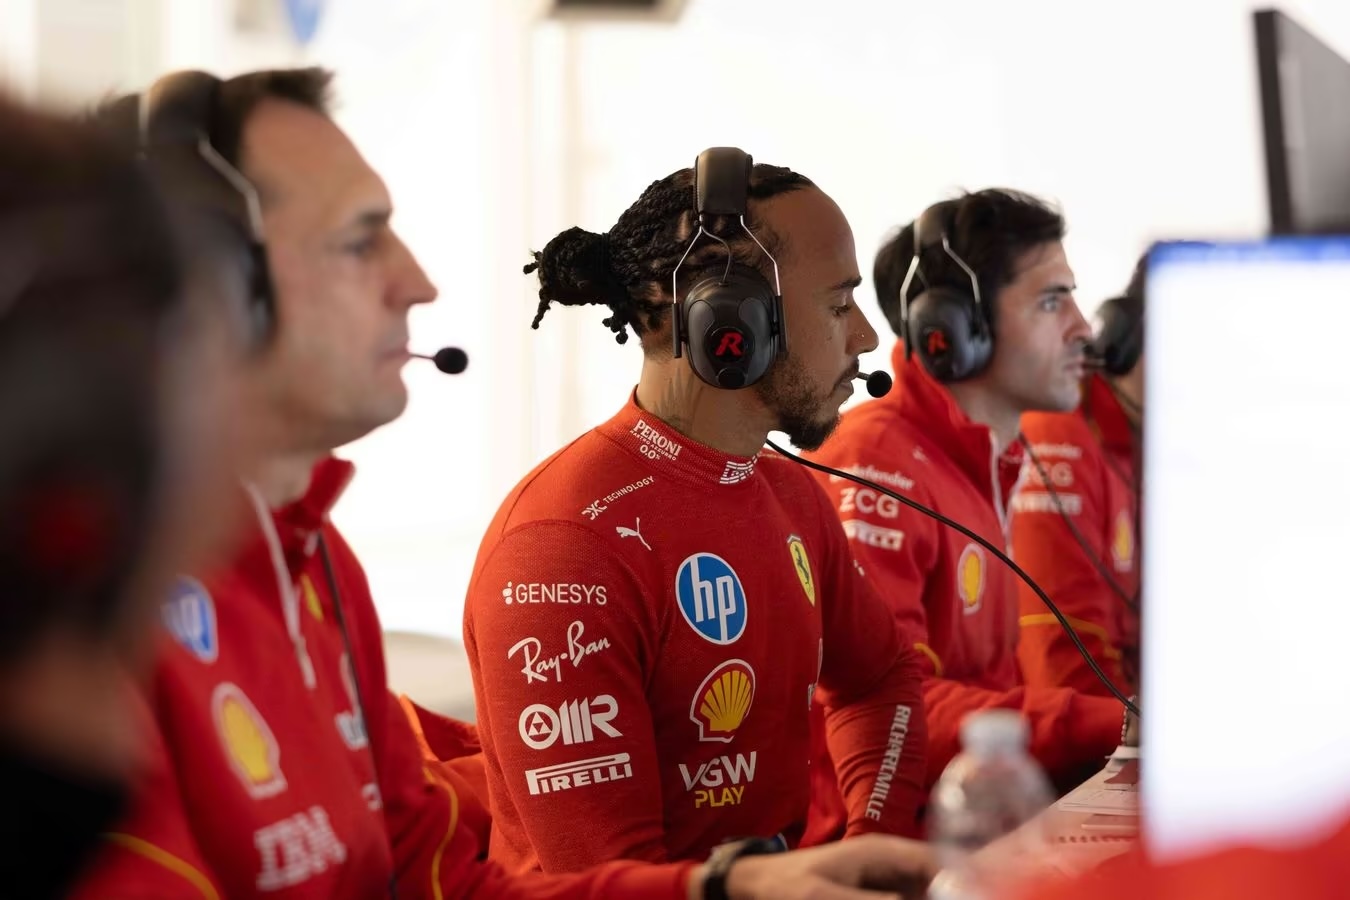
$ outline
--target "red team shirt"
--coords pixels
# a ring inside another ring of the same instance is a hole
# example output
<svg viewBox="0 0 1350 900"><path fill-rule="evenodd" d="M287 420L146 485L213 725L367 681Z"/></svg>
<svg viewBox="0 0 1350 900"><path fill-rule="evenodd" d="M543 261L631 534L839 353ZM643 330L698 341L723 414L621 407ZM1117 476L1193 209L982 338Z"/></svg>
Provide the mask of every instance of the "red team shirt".
<svg viewBox="0 0 1350 900"><path fill-rule="evenodd" d="M1137 499L1133 482L1135 441L1126 415L1105 380L1096 374L1085 383L1085 398L1078 411L1066 414L1026 414L1022 421L1023 432L1050 480L1049 487L1031 466L1026 486L1014 501L1013 542L1017 560L1071 621L1100 666L1126 692L1137 692L1140 617ZM1024 585L1021 592L1021 662L1028 684L1071 687L1082 692L1103 695L1108 693L1041 600ZM1088 547L1084 550L1064 519L1069 519ZM1102 576L1104 568L1120 592Z"/></svg>
<svg viewBox="0 0 1350 900"><path fill-rule="evenodd" d="M685 897L689 867L613 865L580 876L510 880L500 868L476 862L480 847L459 819L462 800L444 781L424 775L419 749L400 707L387 690L380 629L362 569L326 516L353 472L347 463L329 460L318 466L306 497L268 516L271 529L253 528L230 567L200 580L184 578L164 605L164 620L173 640L160 661L149 700L155 723L155 766L139 789L131 816L110 835L106 850L77 894L83 898L360 898L387 898L394 883L401 900L466 896L560 898L639 894L676 899ZM329 548L351 638L350 647L370 723L369 734L356 713L354 687L317 543L320 533Z"/></svg>
<svg viewBox="0 0 1350 900"><path fill-rule="evenodd" d="M606 859L701 859L727 839L782 834L790 846L800 838L808 805L809 709L818 683L852 831L914 831L925 733L916 660L853 561L837 518L807 470L776 455L736 458L695 443L630 402L618 415L557 453L524 479L503 504L482 542L469 593L464 633L473 674L493 815L491 854L512 870L573 871Z"/></svg>
<svg viewBox="0 0 1350 900"><path fill-rule="evenodd" d="M960 748L959 723L972 711L992 707L1019 708L1030 721L1032 753L1051 774L1072 780L1085 765L1096 770L1119 742L1124 708L1115 700L1024 684L1018 661L1020 583L1009 569L970 538L886 496L836 476L820 476L837 509L856 554L919 655L924 668L929 734L926 783L931 785ZM1007 547L1007 511L1023 468L1020 444L999 455L990 429L970 420L916 359L906 361L900 343L893 353L895 388L886 396L847 410L837 431L814 456L817 461L869 479L961 523L997 547Z"/></svg>

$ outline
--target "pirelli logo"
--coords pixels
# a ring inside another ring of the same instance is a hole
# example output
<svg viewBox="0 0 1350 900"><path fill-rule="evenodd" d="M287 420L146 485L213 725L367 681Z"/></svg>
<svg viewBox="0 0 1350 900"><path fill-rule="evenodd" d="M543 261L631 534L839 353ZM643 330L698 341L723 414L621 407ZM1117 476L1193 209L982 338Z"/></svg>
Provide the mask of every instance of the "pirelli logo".
<svg viewBox="0 0 1350 900"><path fill-rule="evenodd" d="M555 793L589 785L606 783L632 778L631 756L625 752L616 754L549 766L525 771L529 794L536 795Z"/></svg>
<svg viewBox="0 0 1350 900"><path fill-rule="evenodd" d="M842 522L847 537L864 545L886 550L897 551L901 548L905 534L901 530L879 527L863 520L849 519Z"/></svg>

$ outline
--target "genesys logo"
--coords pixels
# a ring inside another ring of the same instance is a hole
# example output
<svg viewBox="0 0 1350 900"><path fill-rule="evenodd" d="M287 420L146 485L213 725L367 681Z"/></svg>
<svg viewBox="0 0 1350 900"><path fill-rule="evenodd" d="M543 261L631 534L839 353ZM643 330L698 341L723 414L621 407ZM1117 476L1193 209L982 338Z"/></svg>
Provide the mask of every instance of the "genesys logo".
<svg viewBox="0 0 1350 900"><path fill-rule="evenodd" d="M632 778L633 773L630 754L626 752L553 765L524 771L529 793L534 796L560 792L587 786L607 783Z"/></svg>
<svg viewBox="0 0 1350 900"><path fill-rule="evenodd" d="M565 652L545 655L542 641L536 637L528 637L519 641L508 650L508 660L519 656L522 665L521 671L528 683L553 681L561 684L564 670L578 668L585 658L607 650L611 645L607 638L585 641L585 625L577 619L569 625L567 633L567 648Z"/></svg>
<svg viewBox="0 0 1350 900"><path fill-rule="evenodd" d="M746 786L754 781L757 759L757 751L752 751L748 754L742 754L718 756L693 768L683 764L679 765L680 773L687 793L693 793L695 808L714 808L741 804Z"/></svg>
<svg viewBox="0 0 1350 900"><path fill-rule="evenodd" d="M690 711L690 719L698 728L700 741L729 743L750 711L755 691L755 673L748 663L739 659L732 659L721 664L708 674L695 692Z"/></svg>
<svg viewBox="0 0 1350 900"><path fill-rule="evenodd" d="M631 430L631 434L639 439L639 452L649 459L654 460L665 459L671 461L675 461L682 450L682 445L654 428L643 419L641 417Z"/></svg>
<svg viewBox="0 0 1350 900"><path fill-rule="evenodd" d="M746 597L739 577L729 564L719 556L707 552L694 554L685 559L678 569L675 582L675 590L680 609L687 623L706 640L719 645L731 644L738 640L744 632L747 618Z"/></svg>
<svg viewBox="0 0 1350 900"><path fill-rule="evenodd" d="M504 601L507 605L520 604L537 604L546 603L601 606L607 604L607 589L605 585L570 583L507 582L501 592Z"/></svg>
<svg viewBox="0 0 1350 900"><path fill-rule="evenodd" d="M518 719L518 731L523 742L532 749L543 750L550 748L560 740L565 746L596 741L597 733L613 738L620 738L623 734L610 723L619 715L618 703L612 695L603 694L591 699L566 701L556 708L541 704L532 704L523 710Z"/></svg>

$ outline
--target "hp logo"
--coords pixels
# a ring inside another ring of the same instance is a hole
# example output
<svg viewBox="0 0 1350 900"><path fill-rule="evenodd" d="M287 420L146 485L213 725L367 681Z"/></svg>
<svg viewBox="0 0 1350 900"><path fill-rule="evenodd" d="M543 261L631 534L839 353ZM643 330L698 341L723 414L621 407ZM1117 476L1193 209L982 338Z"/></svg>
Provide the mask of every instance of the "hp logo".
<svg viewBox="0 0 1350 900"><path fill-rule="evenodd" d="M711 553L697 553L687 558L680 566L676 578L675 589L681 611L687 623L705 639L719 645L731 644L738 640L745 630L747 615L746 597L740 580L735 572L725 560Z"/></svg>

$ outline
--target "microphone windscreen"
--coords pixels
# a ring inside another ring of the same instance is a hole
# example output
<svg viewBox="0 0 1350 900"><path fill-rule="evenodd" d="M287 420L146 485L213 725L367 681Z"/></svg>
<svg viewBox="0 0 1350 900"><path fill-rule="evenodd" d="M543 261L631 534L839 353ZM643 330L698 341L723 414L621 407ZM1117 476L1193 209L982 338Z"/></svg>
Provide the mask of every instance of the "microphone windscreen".
<svg viewBox="0 0 1350 900"><path fill-rule="evenodd" d="M467 353L458 347L446 347L436 352L432 361L441 372L452 375L461 373L467 368L468 362Z"/></svg>
<svg viewBox="0 0 1350 900"><path fill-rule="evenodd" d="M883 371L877 371L870 374L866 380L866 387L869 395L875 398L880 398L886 395L890 390L892 386L892 379L890 375Z"/></svg>

